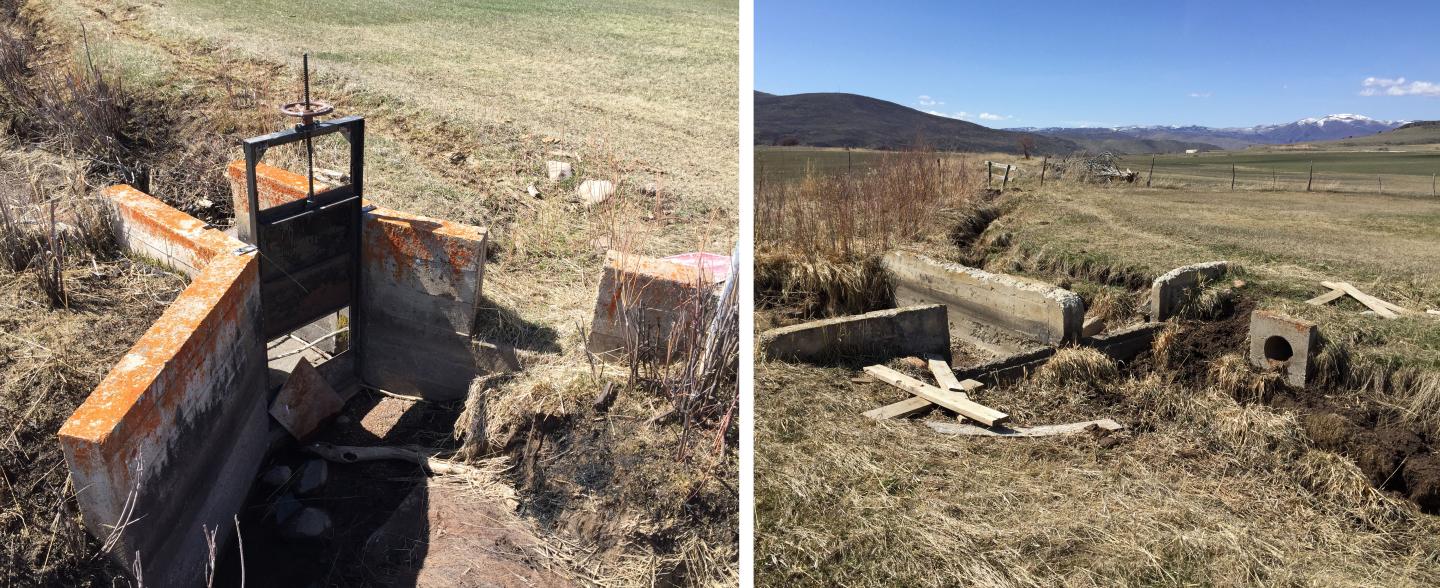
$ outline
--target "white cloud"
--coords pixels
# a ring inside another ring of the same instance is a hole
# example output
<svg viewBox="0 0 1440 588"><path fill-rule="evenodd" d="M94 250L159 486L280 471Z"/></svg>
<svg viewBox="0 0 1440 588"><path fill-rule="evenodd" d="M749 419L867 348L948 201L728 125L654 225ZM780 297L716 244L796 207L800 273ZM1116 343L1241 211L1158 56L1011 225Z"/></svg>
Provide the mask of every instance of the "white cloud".
<svg viewBox="0 0 1440 588"><path fill-rule="evenodd" d="M1210 98L1213 94L1210 92L1192 92L1188 94L1188 97L1193 98Z"/></svg>
<svg viewBox="0 0 1440 588"><path fill-rule="evenodd" d="M1362 89L1359 93L1364 96L1409 96L1414 95L1423 96L1440 97L1440 84L1416 80L1407 82L1406 78L1402 77L1396 78L1385 78L1367 77L1362 82Z"/></svg>
<svg viewBox="0 0 1440 588"><path fill-rule="evenodd" d="M1012 116L996 114L985 112L983 112L978 115L981 120L994 121L1004 120L1008 119L1013 118Z"/></svg>
<svg viewBox="0 0 1440 588"><path fill-rule="evenodd" d="M949 113L933 110L927 110L927 114L949 118L962 119L966 119L970 117L970 113L963 111Z"/></svg>
<svg viewBox="0 0 1440 588"><path fill-rule="evenodd" d="M919 105L924 106L936 106L946 104L942 101L938 101L927 95L922 95L918 97Z"/></svg>

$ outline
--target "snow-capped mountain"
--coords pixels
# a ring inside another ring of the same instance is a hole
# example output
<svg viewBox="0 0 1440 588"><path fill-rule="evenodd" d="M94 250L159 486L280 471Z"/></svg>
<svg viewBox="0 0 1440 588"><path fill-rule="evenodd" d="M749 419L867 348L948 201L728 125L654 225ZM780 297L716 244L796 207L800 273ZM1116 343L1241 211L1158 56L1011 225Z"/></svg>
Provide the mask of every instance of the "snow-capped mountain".
<svg viewBox="0 0 1440 588"><path fill-rule="evenodd" d="M1164 125L1115 127L1111 130L1141 139L1186 141L1212 144L1227 149L1236 149L1258 144L1284 144L1301 142L1333 140L1372 134L1393 129L1411 121L1393 121L1379 120L1356 114L1333 114L1327 116L1302 119L1291 123L1238 127L1218 128L1199 126L1170 126ZM1090 133L1095 129L1046 128L1024 130L1059 137Z"/></svg>

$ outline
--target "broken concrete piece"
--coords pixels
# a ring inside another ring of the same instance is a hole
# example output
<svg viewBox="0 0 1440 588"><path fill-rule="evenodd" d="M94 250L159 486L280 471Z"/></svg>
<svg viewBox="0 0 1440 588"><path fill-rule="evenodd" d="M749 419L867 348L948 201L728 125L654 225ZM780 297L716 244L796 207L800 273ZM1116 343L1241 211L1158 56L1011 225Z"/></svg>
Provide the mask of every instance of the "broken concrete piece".
<svg viewBox="0 0 1440 588"><path fill-rule="evenodd" d="M810 322L770 330L762 333L760 342L765 359L817 363L827 363L846 359L875 361L904 356L932 356L948 360L950 356L950 342L945 305L934 304L887 310Z"/></svg>
<svg viewBox="0 0 1440 588"><path fill-rule="evenodd" d="M994 343L977 336L976 324L1010 334L1022 340L1051 344L1078 340L1082 326L1084 310L1080 297L1072 292L1047 284L952 263L944 263L912 252L894 251L884 256L882 263L892 277L896 305L945 304L952 334L979 343Z"/></svg>
<svg viewBox="0 0 1440 588"><path fill-rule="evenodd" d="M1087 338L1095 336L1103 332L1106 327L1106 320L1102 317L1089 317L1084 321L1081 332L1081 338Z"/></svg>
<svg viewBox="0 0 1440 588"><path fill-rule="evenodd" d="M1166 320L1176 315L1193 294L1196 287L1203 282L1216 280L1229 271L1229 264L1225 261L1213 261L1176 268L1155 279L1152 284L1150 299L1150 320L1158 322Z"/></svg>
<svg viewBox="0 0 1440 588"><path fill-rule="evenodd" d="M297 439L303 439L315 431L325 420L339 412L344 406L343 401L311 363L308 359L301 357L270 407L269 414Z"/></svg>
<svg viewBox="0 0 1440 588"><path fill-rule="evenodd" d="M553 181L557 181L567 179L573 176L573 167L571 163L559 161L547 161L546 164L548 178Z"/></svg>
<svg viewBox="0 0 1440 588"><path fill-rule="evenodd" d="M1285 376L1286 383L1294 387L1304 387L1308 382L1313 358L1318 346L1318 330L1315 323L1289 317L1268 311L1258 310L1252 312L1249 332L1250 342L1249 358L1252 365L1262 369L1280 368Z"/></svg>
<svg viewBox="0 0 1440 588"><path fill-rule="evenodd" d="M586 180L577 187L577 194L583 203L588 207L602 203L607 200L614 194L615 190L613 182L606 180Z"/></svg>
<svg viewBox="0 0 1440 588"><path fill-rule="evenodd" d="M677 347L670 347L670 334L673 327L702 307L713 307L715 281L708 271L696 267L612 250L608 253L599 285L587 348L609 360L625 356L628 340L641 342L640 353L653 357L672 352L678 354L686 352L688 341L677 341ZM706 298L697 304L696 297Z"/></svg>
<svg viewBox="0 0 1440 588"><path fill-rule="evenodd" d="M1146 351L1151 349L1155 336L1166 326L1161 323L1144 323L1102 334L1082 340L1082 344L1095 348L1116 361L1127 361Z"/></svg>

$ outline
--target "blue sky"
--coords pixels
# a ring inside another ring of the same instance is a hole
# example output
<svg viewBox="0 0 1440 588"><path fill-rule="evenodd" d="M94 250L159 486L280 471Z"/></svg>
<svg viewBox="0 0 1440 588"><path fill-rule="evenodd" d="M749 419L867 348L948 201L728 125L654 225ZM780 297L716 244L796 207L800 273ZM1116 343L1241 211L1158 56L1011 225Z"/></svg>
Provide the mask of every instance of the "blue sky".
<svg viewBox="0 0 1440 588"><path fill-rule="evenodd" d="M1211 126L1248 126L1337 113L1355 113L1381 119L1440 119L1440 2L1259 2L1215 1L961 2L755 1L755 89L771 93L848 92L867 95L992 126L1107 126L1131 124L1197 124Z"/></svg>

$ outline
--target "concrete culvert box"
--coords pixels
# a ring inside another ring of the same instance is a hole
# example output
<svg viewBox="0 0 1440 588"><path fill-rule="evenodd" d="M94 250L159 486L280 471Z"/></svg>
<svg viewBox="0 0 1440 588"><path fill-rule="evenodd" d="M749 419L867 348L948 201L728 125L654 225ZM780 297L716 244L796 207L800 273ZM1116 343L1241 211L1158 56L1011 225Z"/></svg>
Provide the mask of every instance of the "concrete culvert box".
<svg viewBox="0 0 1440 588"><path fill-rule="evenodd" d="M1257 310L1252 313L1250 325L1250 345L1249 358L1252 365L1262 369L1280 368L1284 373L1287 384L1296 387L1304 387L1308 382L1312 370L1311 366L1318 346L1318 330L1315 323L1293 318L1267 311Z"/></svg>

